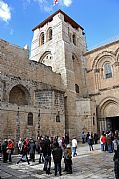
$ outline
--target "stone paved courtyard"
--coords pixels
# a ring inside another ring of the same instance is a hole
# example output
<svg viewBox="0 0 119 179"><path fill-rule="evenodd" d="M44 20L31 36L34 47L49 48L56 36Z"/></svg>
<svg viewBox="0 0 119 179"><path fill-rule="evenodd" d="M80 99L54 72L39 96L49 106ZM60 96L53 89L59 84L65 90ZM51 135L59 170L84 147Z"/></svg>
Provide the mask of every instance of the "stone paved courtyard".
<svg viewBox="0 0 119 179"><path fill-rule="evenodd" d="M52 178L71 179L75 179L73 178L80 179L114 179L113 164L113 154L114 153L110 154L107 152L101 152L100 149L100 145L98 144L94 146L94 151L89 152L89 148L87 144L81 145L83 144L80 144L77 150L77 154L79 154L74 158L73 159L73 174L67 174L64 172L62 172L62 176L58 177L60 176L55 177L54 174L53 165L53 161L52 164L52 168L51 170L52 174L50 175L46 175L44 171L43 173L43 164L39 164L38 161L38 155L36 155L36 159L35 163L30 163L30 165L29 165L25 162L16 165L16 161L18 160L18 156L13 156L13 163L11 164L3 164L0 160L0 175L2 179L37 179L42 178L46 179L49 178L54 179ZM62 171L64 168L64 164L62 161Z"/></svg>

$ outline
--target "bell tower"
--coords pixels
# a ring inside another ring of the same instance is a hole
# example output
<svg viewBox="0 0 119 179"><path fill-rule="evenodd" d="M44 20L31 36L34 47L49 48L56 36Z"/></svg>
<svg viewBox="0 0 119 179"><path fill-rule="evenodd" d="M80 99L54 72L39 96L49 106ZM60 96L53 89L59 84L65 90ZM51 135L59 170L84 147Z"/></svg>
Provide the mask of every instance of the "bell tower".
<svg viewBox="0 0 119 179"><path fill-rule="evenodd" d="M82 54L86 52L86 45L84 29L72 19L61 10L59 10L53 14L46 19L33 29L33 37L31 49L31 60L38 61L36 62L42 63L48 66L51 66L53 71L61 74L61 76L65 89L65 100L66 122L65 129L67 133L71 136L76 136L77 131L77 127L78 117L76 114L76 99L87 95L87 93L85 81L85 75L84 68L85 62Z"/></svg>

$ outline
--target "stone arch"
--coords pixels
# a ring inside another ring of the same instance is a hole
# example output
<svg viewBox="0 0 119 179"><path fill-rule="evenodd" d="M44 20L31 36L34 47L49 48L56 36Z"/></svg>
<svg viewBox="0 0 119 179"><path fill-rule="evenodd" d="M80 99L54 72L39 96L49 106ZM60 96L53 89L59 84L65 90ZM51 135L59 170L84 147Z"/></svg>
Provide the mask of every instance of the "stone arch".
<svg viewBox="0 0 119 179"><path fill-rule="evenodd" d="M45 64L46 66L50 66L53 67L53 59L51 51L45 51L41 56L39 60L39 62Z"/></svg>
<svg viewBox="0 0 119 179"><path fill-rule="evenodd" d="M110 51L111 52L107 51L102 51L104 52L99 53L95 58L92 65L92 69L96 69L101 68L102 62L103 64L106 58L107 60L107 57L109 62L110 60L113 65L115 61L116 63L116 57L114 53Z"/></svg>
<svg viewBox="0 0 119 179"><path fill-rule="evenodd" d="M44 59L47 55L52 55L51 52L52 51L45 51L41 56L39 60L40 63L42 63Z"/></svg>
<svg viewBox="0 0 119 179"><path fill-rule="evenodd" d="M28 105L30 102L30 96L29 92L25 86L24 88L24 86L19 84L19 85L14 86L10 91L9 94L9 103L16 104L20 106L21 105Z"/></svg>
<svg viewBox="0 0 119 179"><path fill-rule="evenodd" d="M98 109L99 107L98 111L99 110L98 112L100 113L100 118L104 118L109 117L119 116L119 106L118 99L117 99L113 97L108 97L104 99L100 102Z"/></svg>

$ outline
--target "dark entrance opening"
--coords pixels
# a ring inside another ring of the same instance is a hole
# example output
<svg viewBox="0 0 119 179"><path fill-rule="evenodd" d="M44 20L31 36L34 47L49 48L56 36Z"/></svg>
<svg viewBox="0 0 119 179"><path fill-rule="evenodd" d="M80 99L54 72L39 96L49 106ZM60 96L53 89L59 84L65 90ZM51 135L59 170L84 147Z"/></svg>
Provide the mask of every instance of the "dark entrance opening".
<svg viewBox="0 0 119 179"><path fill-rule="evenodd" d="M119 116L115 116L117 117L110 117L106 118L107 124L107 130L111 130L113 133L115 130L119 130Z"/></svg>

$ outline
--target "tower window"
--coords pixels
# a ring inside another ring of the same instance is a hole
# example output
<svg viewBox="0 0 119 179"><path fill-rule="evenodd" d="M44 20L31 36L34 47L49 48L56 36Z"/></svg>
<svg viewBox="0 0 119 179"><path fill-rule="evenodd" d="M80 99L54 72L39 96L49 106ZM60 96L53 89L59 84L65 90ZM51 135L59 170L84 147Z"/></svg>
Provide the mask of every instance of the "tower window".
<svg viewBox="0 0 119 179"><path fill-rule="evenodd" d="M52 29L49 29L49 40L52 40Z"/></svg>
<svg viewBox="0 0 119 179"><path fill-rule="evenodd" d="M95 125L95 117L93 115L93 125Z"/></svg>
<svg viewBox="0 0 119 179"><path fill-rule="evenodd" d="M47 32L47 41L53 40L52 39L52 28L49 28Z"/></svg>
<svg viewBox="0 0 119 179"><path fill-rule="evenodd" d="M44 33L42 32L40 36L40 46L44 44Z"/></svg>
<svg viewBox="0 0 119 179"><path fill-rule="evenodd" d="M58 110L58 114L56 116L56 122L60 122L60 115Z"/></svg>
<svg viewBox="0 0 119 179"><path fill-rule="evenodd" d="M74 33L72 37L73 43L75 46L76 44L76 35Z"/></svg>
<svg viewBox="0 0 119 179"><path fill-rule="evenodd" d="M110 64L111 63L105 63L104 66L104 74L106 79L109 78L113 77L112 76L112 68Z"/></svg>
<svg viewBox="0 0 119 179"><path fill-rule="evenodd" d="M29 112L28 115L28 125L33 126L33 113Z"/></svg>

